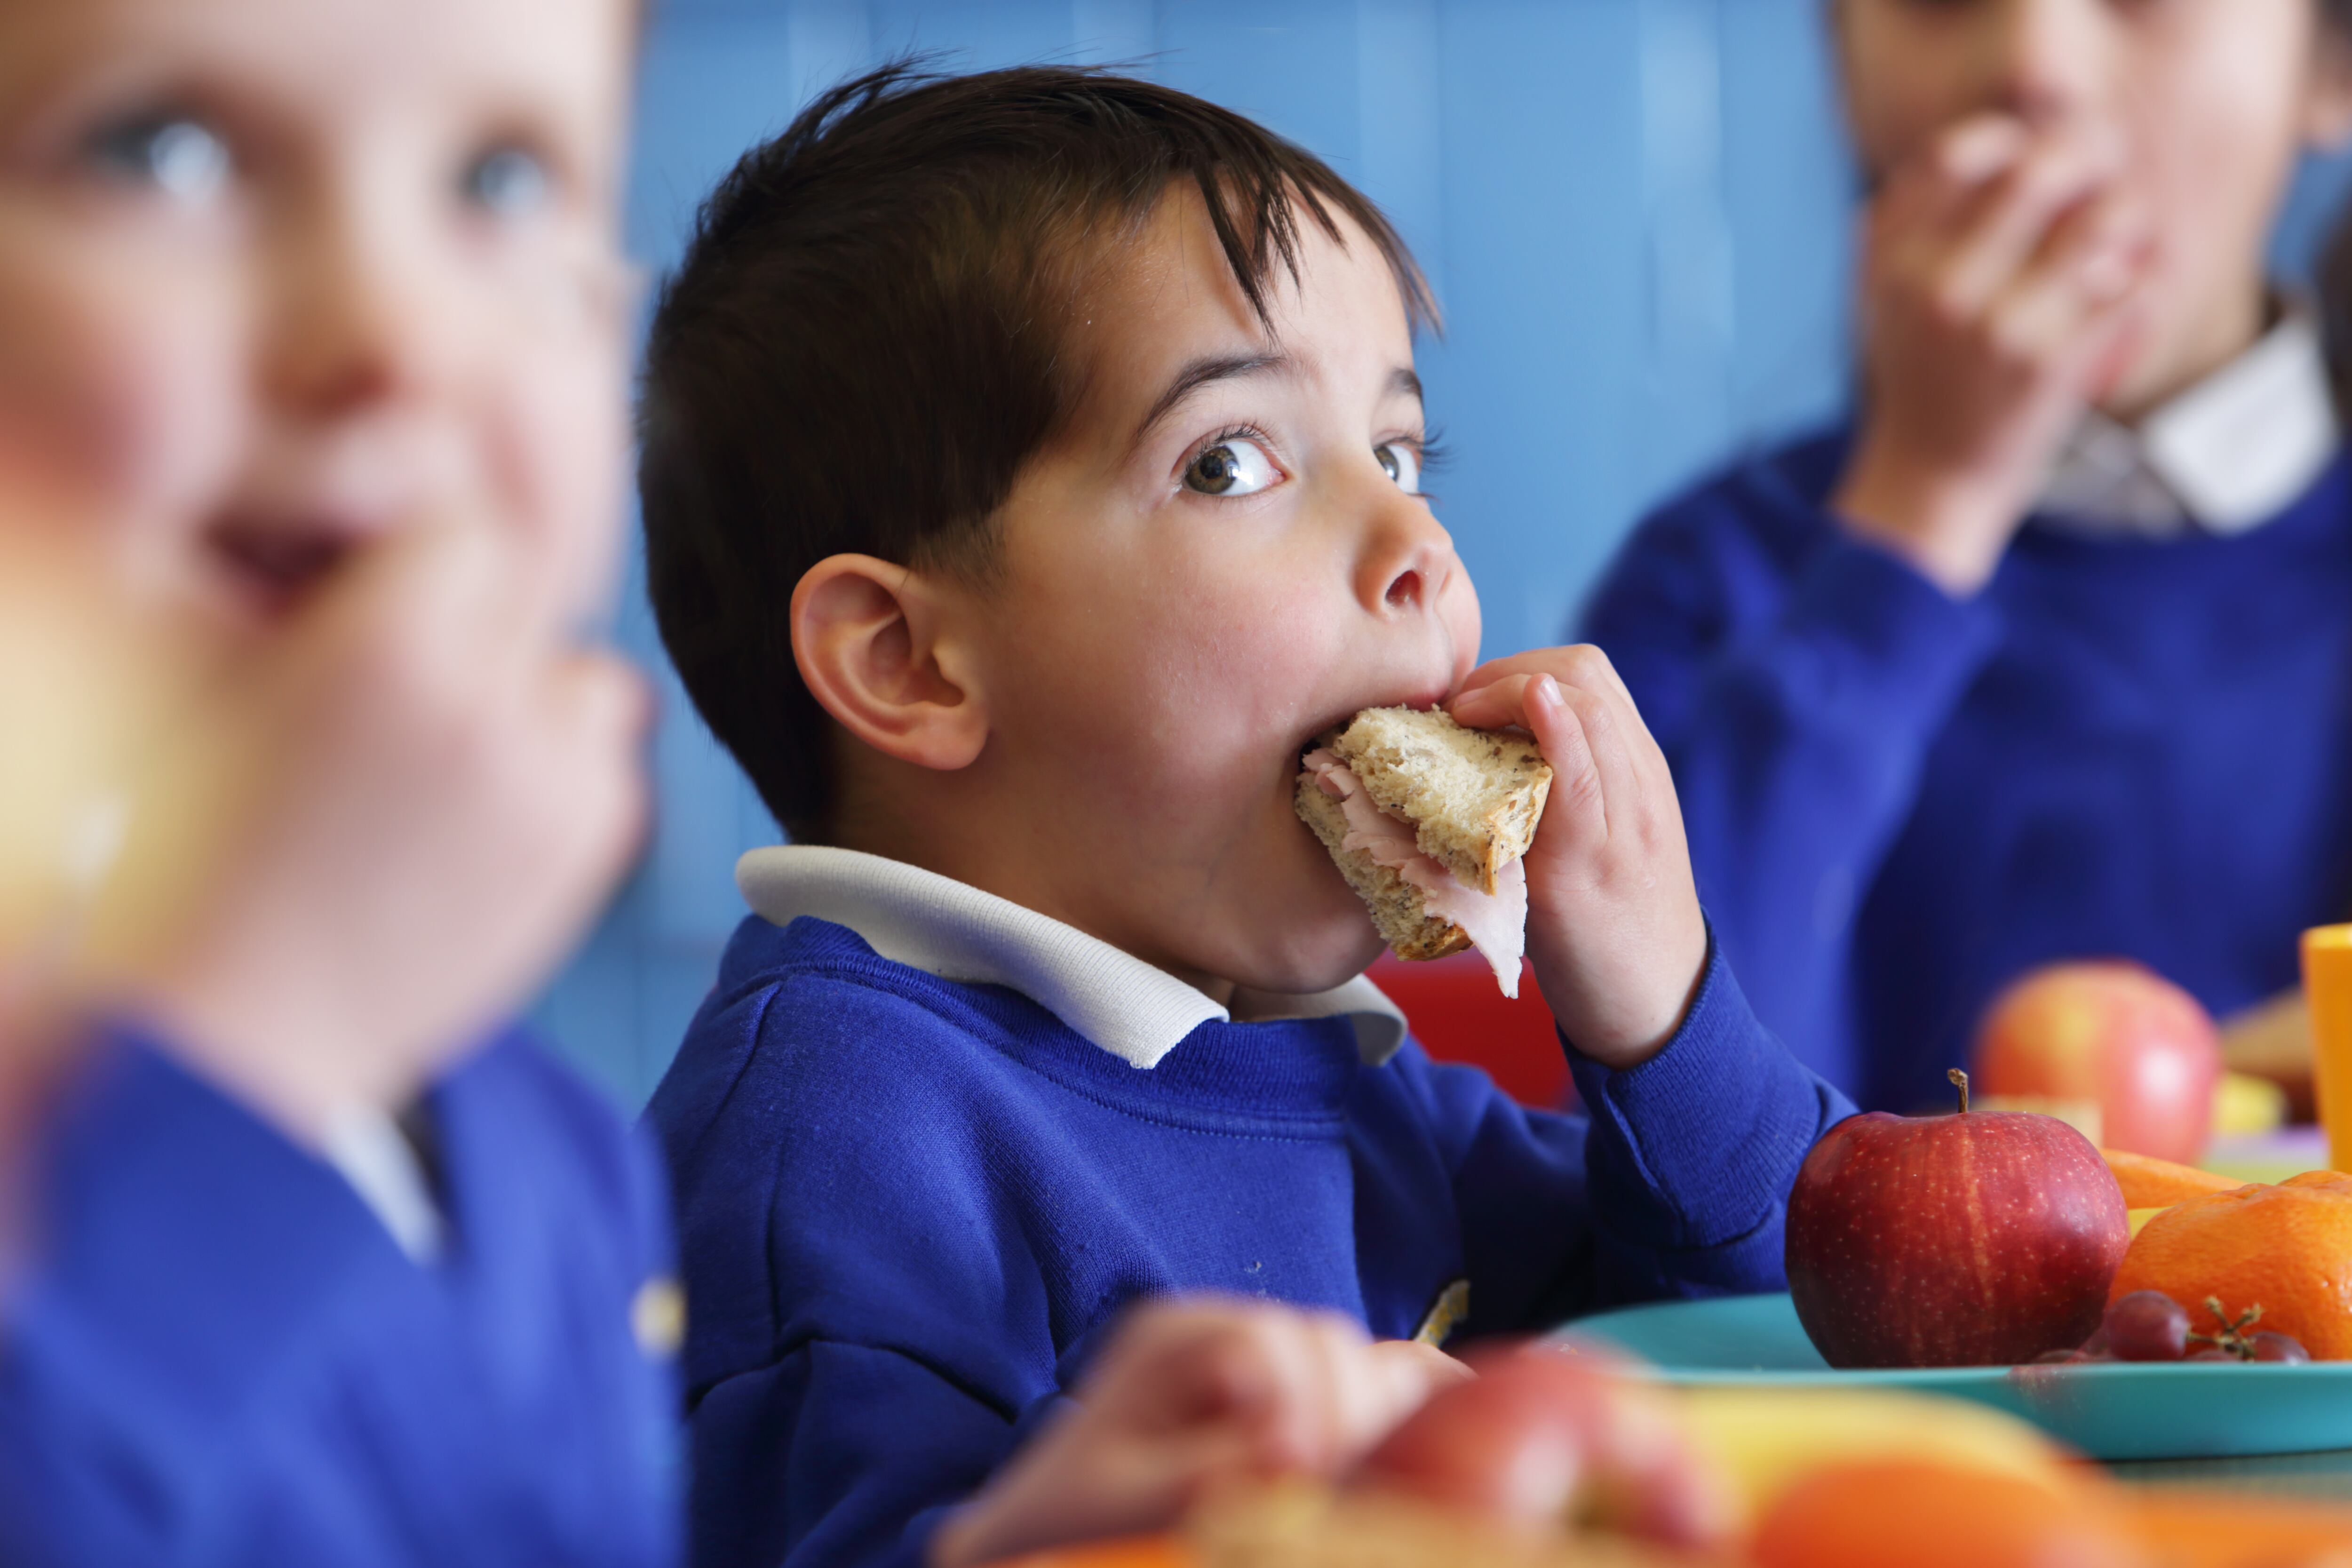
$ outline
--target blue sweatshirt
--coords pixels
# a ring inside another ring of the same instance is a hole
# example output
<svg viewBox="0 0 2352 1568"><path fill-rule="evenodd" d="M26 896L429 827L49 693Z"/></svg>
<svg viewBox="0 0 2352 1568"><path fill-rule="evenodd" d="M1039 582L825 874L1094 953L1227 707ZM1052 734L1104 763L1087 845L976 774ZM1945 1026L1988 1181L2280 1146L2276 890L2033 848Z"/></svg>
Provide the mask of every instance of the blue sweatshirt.
<svg viewBox="0 0 2352 1568"><path fill-rule="evenodd" d="M1782 1202L1817 1133L1851 1109L1758 1027L1728 971L1714 959L1685 1026L1656 1058L1627 1073L1574 1064L1587 1120L1519 1109L1474 1069L1434 1066L1409 1042L1381 1066L1367 1062L1349 1018L1201 1023L1143 1071L1006 985L953 982L881 956L855 931L805 915L780 927L756 916L744 921L650 1111L672 1162L691 1313L686 1361L693 1433L692 1542L699 1564L915 1564L947 1508L976 1489L1071 1385L1106 1322L1135 1299L1192 1289L1257 1295L1348 1313L1381 1338L1412 1336L1448 1284L1470 1282L1469 1333L1541 1327L1610 1301L1780 1288Z"/></svg>
<svg viewBox="0 0 2352 1568"><path fill-rule="evenodd" d="M42 1257L16 1290L0 1341L0 1554L7 1564L606 1565L650 1568L679 1560L677 1384L658 1311L671 1261L659 1168L613 1110L551 1061L509 1039L449 1073L430 1096L453 1247L438 1266L414 1264L342 1176L147 1046L126 1037L89 1067L66 1100L39 1174Z"/></svg>
<svg viewBox="0 0 2352 1568"><path fill-rule="evenodd" d="M1982 594L1958 603L1889 555L1853 540L1824 509L1847 450L1841 437L1813 440L1738 467L1657 513L1633 535L1590 605L1583 632L1614 659L1674 766L1704 901L1761 1016L1806 1063L1870 1107L1908 1110L1946 1100L1945 1069L1963 1063L1979 1014L2000 987L2032 967L2065 958L2122 956L2146 963L2223 1013L2294 984L2298 931L2352 912L2352 471L2340 455L2284 513L2246 533L2163 541L2093 536L2030 519Z"/></svg>

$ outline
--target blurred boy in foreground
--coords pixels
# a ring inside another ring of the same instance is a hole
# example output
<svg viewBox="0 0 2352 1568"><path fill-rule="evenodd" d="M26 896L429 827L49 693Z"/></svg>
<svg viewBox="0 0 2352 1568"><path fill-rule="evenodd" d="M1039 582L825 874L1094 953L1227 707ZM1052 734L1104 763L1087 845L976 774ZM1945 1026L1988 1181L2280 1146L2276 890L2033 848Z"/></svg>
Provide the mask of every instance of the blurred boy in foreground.
<svg viewBox="0 0 2352 1568"><path fill-rule="evenodd" d="M609 569L624 440L625 278L614 234L632 18L625 1L23 0L0 11L0 454L27 492L54 500L125 597L170 618L218 698L227 793L200 843L201 918L119 975L28 1159L35 1226L0 1352L0 1533L12 1561L661 1562L675 1553L667 1234L656 1176L611 1109L499 1026L595 908L636 834L638 683L571 637ZM125 826L131 851L173 803L167 791Z"/></svg>

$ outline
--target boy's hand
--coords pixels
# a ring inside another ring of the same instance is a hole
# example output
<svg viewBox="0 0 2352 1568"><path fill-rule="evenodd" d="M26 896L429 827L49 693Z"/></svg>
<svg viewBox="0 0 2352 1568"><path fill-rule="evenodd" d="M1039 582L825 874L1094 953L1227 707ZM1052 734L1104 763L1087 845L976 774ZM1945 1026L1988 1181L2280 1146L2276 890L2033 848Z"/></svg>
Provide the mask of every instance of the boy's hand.
<svg viewBox="0 0 2352 1568"><path fill-rule="evenodd" d="M2043 483L2057 449L2088 405L2105 394L2129 349L2137 287L2151 258L2147 221L2115 184L2121 160L2114 142L2080 133L2033 132L2013 119L1988 115L1959 123L1889 177L1869 212L1862 291L1866 375L1865 416L1853 461L1831 506L1854 531L1901 555L1954 595L1973 595L1990 577Z"/></svg>
<svg viewBox="0 0 2352 1568"><path fill-rule="evenodd" d="M1528 892L1528 952L1546 1002L1567 1038L1583 1054L1610 1068L1631 1068L1656 1054L1678 1028L1703 975L1708 944L1668 764L1612 667L1598 647L1580 646L1527 652L1480 666L1448 705L1455 720L1473 728L1520 727L1533 737L1556 773L1537 836L1525 858Z"/></svg>
<svg viewBox="0 0 2352 1568"><path fill-rule="evenodd" d="M394 1110L539 983L598 907L637 840L644 806L637 752L647 704L639 679L618 659L572 647L567 630L569 574L494 527L472 523L418 528L352 562L251 661L238 747L257 775L256 804L205 889L199 934L135 1000L191 1061L303 1141L315 1142L336 1112L355 1103Z"/></svg>
<svg viewBox="0 0 2352 1568"><path fill-rule="evenodd" d="M1288 1473L1331 1478L1353 1464L1436 1387L1469 1373L1438 1350L1405 1342L1375 1343L1346 1318L1262 1303L1206 1300L1143 1306L1120 1328L1063 1414L938 1531L931 1549L931 1568L961 1568L1065 1542L1161 1530L1176 1523L1202 1495L1227 1482Z"/></svg>

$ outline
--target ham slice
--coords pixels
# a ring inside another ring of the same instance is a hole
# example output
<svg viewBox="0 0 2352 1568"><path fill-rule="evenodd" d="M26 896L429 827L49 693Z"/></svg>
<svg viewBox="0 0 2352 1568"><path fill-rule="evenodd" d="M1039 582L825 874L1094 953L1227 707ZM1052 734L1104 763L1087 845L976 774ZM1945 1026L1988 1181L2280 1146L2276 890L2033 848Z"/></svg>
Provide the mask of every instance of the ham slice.
<svg viewBox="0 0 2352 1568"><path fill-rule="evenodd" d="M1503 994L1516 998L1521 970L1528 906L1524 864L1516 858L1496 872L1496 890L1492 896L1461 883L1442 864L1419 851L1412 825L1381 811L1347 764L1326 747L1308 752L1303 764L1325 794L1340 803L1349 829L1342 847L1367 855L1377 864L1391 868L1421 891L1426 912L1459 926L1492 968Z"/></svg>

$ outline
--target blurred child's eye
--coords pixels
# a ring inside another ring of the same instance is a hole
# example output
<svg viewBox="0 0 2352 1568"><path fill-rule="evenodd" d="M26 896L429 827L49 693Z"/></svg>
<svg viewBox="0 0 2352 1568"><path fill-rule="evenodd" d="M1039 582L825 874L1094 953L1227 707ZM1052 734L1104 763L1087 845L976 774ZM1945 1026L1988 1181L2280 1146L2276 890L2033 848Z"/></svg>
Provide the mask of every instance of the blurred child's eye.
<svg viewBox="0 0 2352 1568"><path fill-rule="evenodd" d="M1194 456L1185 468L1182 478L1185 487L1200 493L1231 498L1254 494L1269 488L1280 477L1270 458L1257 441L1238 436L1223 437Z"/></svg>
<svg viewBox="0 0 2352 1568"><path fill-rule="evenodd" d="M1412 444L1402 441L1390 441L1375 448L1374 454L1383 471L1407 494L1421 493L1422 456Z"/></svg>
<svg viewBox="0 0 2352 1568"><path fill-rule="evenodd" d="M460 184L467 201L499 217L521 217L545 205L553 184L544 161L520 146L500 146L484 153L467 168Z"/></svg>
<svg viewBox="0 0 2352 1568"><path fill-rule="evenodd" d="M226 184L234 163L225 139L202 121L186 115L145 116L104 127L90 138L87 149L90 161L110 178L151 185L178 200L194 203L210 199Z"/></svg>

